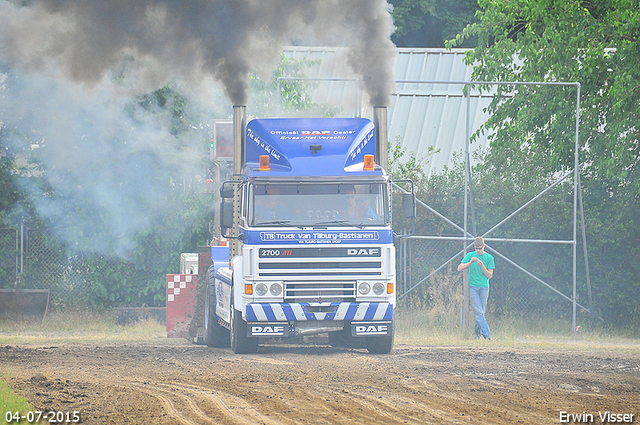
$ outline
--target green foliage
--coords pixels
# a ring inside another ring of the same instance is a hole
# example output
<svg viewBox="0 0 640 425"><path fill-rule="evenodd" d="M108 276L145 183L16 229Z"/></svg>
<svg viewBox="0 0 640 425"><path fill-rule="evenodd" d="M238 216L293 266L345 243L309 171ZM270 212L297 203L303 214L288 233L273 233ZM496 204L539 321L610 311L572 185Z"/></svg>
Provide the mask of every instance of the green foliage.
<svg viewBox="0 0 640 425"><path fill-rule="evenodd" d="M428 158L421 158L417 157L415 152L411 152L407 153L407 148L402 146L400 135L397 136L394 144L389 141L389 169L392 175L395 180L408 179L412 180L420 188L426 181L426 174L423 170L427 163ZM429 156L435 153L433 146L429 146Z"/></svg>
<svg viewBox="0 0 640 425"><path fill-rule="evenodd" d="M389 0L393 7L392 14L396 30L392 37L392 41L400 47L443 47L444 40L454 37L467 25L476 21L474 15L478 8L477 1L471 0ZM464 46L473 45L473 40L468 40Z"/></svg>
<svg viewBox="0 0 640 425"><path fill-rule="evenodd" d="M588 249L594 302L597 315L604 318L607 326L613 329L632 330L640 321L640 313L636 301L640 293L640 285L636 277L640 275L640 257L635 247L640 239L639 199L626 191L612 190L611 181L595 179L590 173L584 173L582 177ZM491 152L477 156L478 164L472 169L477 234L482 235L559 179L560 175L548 172L546 167L528 163L526 158L510 157ZM493 279L490 312L493 317L510 317L517 318L542 315L570 320L570 304L530 277L496 256L497 271ZM487 236L498 238L571 240L573 216L573 180L569 178L556 186ZM569 245L490 242L491 246L569 297L572 291L572 250ZM418 186L418 198L459 225L463 223L464 179L463 161L459 157L451 168L422 180ZM414 242L410 262L415 282L446 261L462 247L456 242ZM439 284L437 275L413 291L401 304L405 307L426 312L435 327L444 309L434 307L434 290ZM430 212L419 207L413 234L421 235L460 236L460 232ZM578 303L588 305L581 236L578 240ZM394 228L398 231L412 227L411 223L400 220L399 197L394 197ZM397 146L390 150L393 162L402 157L402 149ZM579 320L587 321L587 312L579 312ZM448 292L439 287L435 292L443 296ZM469 209L468 223L473 220Z"/></svg>
<svg viewBox="0 0 640 425"><path fill-rule="evenodd" d="M636 247L640 237L640 227L637 213L640 202L640 42L640 8L635 0L578 1L544 0L521 0L514 2L482 0L479 22L469 26L447 46L452 47L471 36L478 38L478 45L467 57L467 63L474 65L473 80L483 81L580 82L580 161L584 163L581 181L584 199L587 240L596 307L603 317L618 326L627 327L640 321L636 300L640 294L640 255ZM503 214L511 208L511 203L500 200L505 193L520 202L574 167L576 87L506 86L498 86L488 112L491 116L483 131L490 131L491 149L484 164L476 170L481 175L478 184L482 191L477 198L480 214L488 207ZM548 198L536 202L524 217L532 223L530 234L570 239L569 230L559 217L571 220L572 184L566 183ZM563 254L547 259L548 267L542 273L563 282L571 279L561 266ZM515 222L500 230L513 235L522 231ZM483 205L485 190L493 194L489 204Z"/></svg>
<svg viewBox="0 0 640 425"><path fill-rule="evenodd" d="M248 107L254 115L264 117L273 116L278 110L292 112L300 114L329 117L333 116L340 112L337 107L315 103L306 90L317 86L317 82L310 80L304 80L306 69L320 64L321 59L311 60L304 58L300 60L289 58L283 53L280 63L274 69L268 81L263 80L257 74L251 74L249 83L251 92L250 103ZM301 79L287 80L280 80L280 90L278 94L278 79L283 77L296 77Z"/></svg>
<svg viewBox="0 0 640 425"><path fill-rule="evenodd" d="M523 0L507 3L501 1L485 0L480 3L483 10L477 14L481 21L467 27L459 37L448 44L453 46L470 36L477 36L479 44L467 57L467 63L474 65L474 79L480 81L554 81L577 82L581 83L581 104L580 127L581 160L586 162L597 178L614 180L619 187L631 186L633 191L640 195L640 121L640 66L640 8L635 0L608 0L600 2L588 2L556 0ZM548 170L565 170L572 167L576 88L500 86L489 109L491 117L485 128L496 131L491 143L494 151L508 150L509 154L519 151L533 163L544 163Z"/></svg>
<svg viewBox="0 0 640 425"><path fill-rule="evenodd" d="M137 116L136 108L141 108L148 115L143 119L149 119L149 115L158 122L165 121L170 134L176 137L175 142L175 148L186 148L185 142L181 140L180 136L189 133L193 128L198 127L202 119L192 106L191 102L175 83L169 83L153 92L141 95L131 104L127 108L129 113L132 118L140 120L142 117Z"/></svg>
<svg viewBox="0 0 640 425"><path fill-rule="evenodd" d="M33 412L35 411L26 399L15 394L5 381L6 378L3 375L0 379L0 400L2 400L2 408L0 420L0 424L7 424L6 417L6 412L20 412L20 414L24 415L28 412ZM19 419L12 421L19 423Z"/></svg>
<svg viewBox="0 0 640 425"><path fill-rule="evenodd" d="M426 200L431 207L440 212L453 213L453 219L462 219L462 204L464 195L462 163L458 162L451 169L446 168L440 173L427 177L424 169L431 156L437 152L433 147L429 147L427 157L421 158L416 156L415 152L409 152L402 146L400 138L396 138L395 143L389 145L389 169L394 180L409 179L413 181L417 199ZM419 214L415 221L403 219L401 211L401 198L397 195L394 199L394 227L398 229L415 227L420 234L441 235L450 234L453 229L436 215L430 212Z"/></svg>
<svg viewBox="0 0 640 425"><path fill-rule="evenodd" d="M33 137L38 135L20 134L11 124L3 122L0 116L0 227L16 225L28 217L33 215L33 206L26 195L28 186L36 186L41 187L45 184L41 176L41 169L30 155L30 144L34 142ZM0 90L6 87L0 86Z"/></svg>
<svg viewBox="0 0 640 425"><path fill-rule="evenodd" d="M163 305L165 296L165 274L179 271L180 252L194 252L209 239L209 222L212 210L211 194L200 194L190 186L204 184L194 174L194 169L166 165L167 159L186 154L192 159L189 164L204 164L206 148L199 110L178 85L169 84L129 101L124 111L115 111L113 116L122 117L117 128L126 128L130 133L117 133L85 109L80 112L78 127L69 130L69 137L75 138L59 152L54 149L56 145L43 136L36 123L18 122L10 114L0 117L0 186L0 226L13 226L25 219L27 229L47 227L46 237L41 238L41 252L30 246L29 263L22 281L29 288L51 287L55 306L101 308L117 306ZM13 73L8 69L2 89L11 94L22 89ZM14 284L14 266L3 269L3 287ZM69 153L68 164L43 161L39 159ZM132 147L130 138L139 137L143 140ZM147 143L146 134L155 139ZM14 241L3 246L16 246ZM41 146L33 151L30 146Z"/></svg>
<svg viewBox="0 0 640 425"><path fill-rule="evenodd" d="M0 192L0 217L4 216L7 212L11 210L17 202L19 194L13 176L14 170L16 170L16 165L14 160L6 156L0 156L0 188L3 188Z"/></svg>

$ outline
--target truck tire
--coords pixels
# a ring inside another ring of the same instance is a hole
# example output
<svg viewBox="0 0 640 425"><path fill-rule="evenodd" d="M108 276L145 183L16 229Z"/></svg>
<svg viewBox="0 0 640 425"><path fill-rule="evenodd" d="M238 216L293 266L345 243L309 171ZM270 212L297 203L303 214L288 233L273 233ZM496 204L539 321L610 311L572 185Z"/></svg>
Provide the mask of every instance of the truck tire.
<svg viewBox="0 0 640 425"><path fill-rule="evenodd" d="M227 330L225 329L217 322L215 313L216 299L211 290L211 284L208 284L205 292L205 310L204 314L205 334L204 340L206 345L210 347L229 347L229 335Z"/></svg>
<svg viewBox="0 0 640 425"><path fill-rule="evenodd" d="M391 329L390 335L383 336L377 337L366 337L366 348L370 354L389 354L392 350L394 342L394 324L392 324Z"/></svg>
<svg viewBox="0 0 640 425"><path fill-rule="evenodd" d="M365 343L364 338L356 338L351 335L351 327L348 321L343 329L344 330L329 332L328 336L330 345L335 348L365 348Z"/></svg>
<svg viewBox="0 0 640 425"><path fill-rule="evenodd" d="M258 348L258 338L251 338L247 336L247 323L243 320L240 312L236 310L232 301L231 310L231 321L230 342L232 351L236 354L247 354L256 353Z"/></svg>

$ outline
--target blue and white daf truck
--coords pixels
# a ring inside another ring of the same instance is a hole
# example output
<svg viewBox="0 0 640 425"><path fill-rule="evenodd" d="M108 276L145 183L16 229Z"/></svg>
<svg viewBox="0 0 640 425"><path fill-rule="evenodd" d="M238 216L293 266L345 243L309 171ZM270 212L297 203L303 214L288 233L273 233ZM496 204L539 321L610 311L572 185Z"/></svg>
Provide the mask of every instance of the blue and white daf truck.
<svg viewBox="0 0 640 425"><path fill-rule="evenodd" d="M368 118L321 118L316 119L254 119L245 126L239 125L242 136L235 153L243 159L237 167L234 181L224 183L221 190L221 222L230 239L230 258L215 262L210 269L205 302L205 343L211 346L230 346L235 353L256 353L260 341L266 337L297 341L304 336L327 333L333 346L364 347L371 353L389 353L393 348L396 295L395 254L391 224L391 201L390 178L384 169L376 163L376 128Z"/></svg>

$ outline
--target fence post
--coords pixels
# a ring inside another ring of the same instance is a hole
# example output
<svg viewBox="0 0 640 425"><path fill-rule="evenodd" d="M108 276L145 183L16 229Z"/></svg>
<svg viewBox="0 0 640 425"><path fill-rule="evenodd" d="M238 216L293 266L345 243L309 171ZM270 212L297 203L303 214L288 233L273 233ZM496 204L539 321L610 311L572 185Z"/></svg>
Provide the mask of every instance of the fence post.
<svg viewBox="0 0 640 425"><path fill-rule="evenodd" d="M402 278L402 283L403 287L402 289L402 293L406 292L407 287L407 268L406 247L406 242L407 244L406 238L402 238L401 241L401 245L402 267L403 271ZM403 233L404 235L404 230Z"/></svg>
<svg viewBox="0 0 640 425"><path fill-rule="evenodd" d="M20 227L16 226L15 233L15 241L16 245L15 250L15 274L14 289L18 290L19 276L20 269L19 266L19 258L20 247L19 240L20 242L19 232L19 228Z"/></svg>
<svg viewBox="0 0 640 425"><path fill-rule="evenodd" d="M20 228L19 243L20 241L20 259L19 272L16 277L15 288L17 290L22 290L22 281L24 274L24 221L21 221L19 228Z"/></svg>
<svg viewBox="0 0 640 425"><path fill-rule="evenodd" d="M468 277L468 273L463 272L463 297L461 309L461 315L460 326L463 331L466 330L468 323L468 318L469 294Z"/></svg>

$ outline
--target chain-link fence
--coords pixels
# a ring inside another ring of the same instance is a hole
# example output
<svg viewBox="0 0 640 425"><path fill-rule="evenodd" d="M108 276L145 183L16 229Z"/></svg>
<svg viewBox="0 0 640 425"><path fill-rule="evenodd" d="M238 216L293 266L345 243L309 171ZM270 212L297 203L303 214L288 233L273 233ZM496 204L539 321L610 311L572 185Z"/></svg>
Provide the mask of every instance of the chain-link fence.
<svg viewBox="0 0 640 425"><path fill-rule="evenodd" d="M78 262L72 257L67 256L65 247L59 243L52 235L49 229L26 229L25 234L25 259L25 269L22 286L31 289L50 289L52 301L57 304L75 306L80 304L86 297L90 290L87 280L81 271Z"/></svg>
<svg viewBox="0 0 640 425"><path fill-rule="evenodd" d="M97 253L71 253L51 229L38 229L24 228L22 232L18 228L0 228L0 258L2 267L0 271L0 288L4 289L15 288L17 280L21 289L50 289L52 306L73 308L84 307L100 307L138 305L144 304L151 305L157 304L164 293L164 281L167 265L163 263L163 252L154 253L146 260L137 265L118 257L113 257Z"/></svg>
<svg viewBox="0 0 640 425"><path fill-rule="evenodd" d="M50 229L25 229L22 237L19 228L0 228L0 288L14 288L18 275L23 289L50 289L53 305L71 307L94 305L100 302L111 306L119 305L140 304L148 291L162 293L166 266L161 263L162 253L158 253L140 265L135 265L122 259L98 254L70 254ZM495 258L496 268L491 284L491 301L488 306L488 314L495 316L513 316L544 315L558 318L570 316L571 303L559 293L571 296L571 247L564 245L525 247L521 244L502 242L488 243L488 250ZM410 236L396 239L398 293L399 303L406 306L430 308L435 303L454 303L459 308L462 301L462 274L455 271L462 258L463 241ZM550 284L551 289L537 281L496 253L492 249ZM586 300L585 288L579 286L578 301ZM564 268L556 265L565 264Z"/></svg>
<svg viewBox="0 0 640 425"><path fill-rule="evenodd" d="M504 242L495 242L491 244L487 243L487 249L495 258L495 269L491 284L491 302L487 305L488 313L494 317L529 317L570 318L572 310L571 298L572 276L572 254L570 245L552 246L544 245L524 247L520 244ZM449 301L461 308L463 276L456 269L462 258L464 246L462 241L412 236L397 239L398 285L398 296L400 304L412 307L432 308L440 294L434 298L434 285L438 286L437 290L444 294L450 292L450 287L457 295L448 295ZM579 301L587 300L586 289L582 284L577 295ZM522 268L547 283L550 287L543 284L522 270ZM564 263L566 268L557 266Z"/></svg>
<svg viewBox="0 0 640 425"><path fill-rule="evenodd" d="M0 288L13 288L19 271L18 267L19 255L19 236L18 227L12 228L0 228Z"/></svg>

